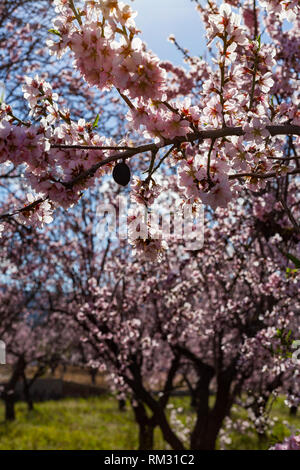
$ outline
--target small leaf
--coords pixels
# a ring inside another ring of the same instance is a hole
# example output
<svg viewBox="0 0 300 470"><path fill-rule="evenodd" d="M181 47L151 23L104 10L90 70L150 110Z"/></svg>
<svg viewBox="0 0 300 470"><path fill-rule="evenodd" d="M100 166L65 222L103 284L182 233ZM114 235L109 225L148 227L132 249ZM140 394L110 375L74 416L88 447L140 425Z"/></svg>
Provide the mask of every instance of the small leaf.
<svg viewBox="0 0 300 470"><path fill-rule="evenodd" d="M294 263L296 269L300 269L300 260L296 257L293 255L289 253L286 253L285 255L288 259Z"/></svg>
<svg viewBox="0 0 300 470"><path fill-rule="evenodd" d="M261 48L261 35L260 34L257 38L257 40L259 47L259 51Z"/></svg>
<svg viewBox="0 0 300 470"><path fill-rule="evenodd" d="M277 334L277 338L278 336L280 338L282 335L282 330L278 329L276 330Z"/></svg>
<svg viewBox="0 0 300 470"><path fill-rule="evenodd" d="M100 114L98 113L93 123L93 129L98 127L99 117L100 119Z"/></svg>
<svg viewBox="0 0 300 470"><path fill-rule="evenodd" d="M58 30L54 29L49 29L48 32L59 36L61 37L61 34Z"/></svg>
<svg viewBox="0 0 300 470"><path fill-rule="evenodd" d="M287 275L291 275L297 273L298 271L298 269L286 268L286 273Z"/></svg>

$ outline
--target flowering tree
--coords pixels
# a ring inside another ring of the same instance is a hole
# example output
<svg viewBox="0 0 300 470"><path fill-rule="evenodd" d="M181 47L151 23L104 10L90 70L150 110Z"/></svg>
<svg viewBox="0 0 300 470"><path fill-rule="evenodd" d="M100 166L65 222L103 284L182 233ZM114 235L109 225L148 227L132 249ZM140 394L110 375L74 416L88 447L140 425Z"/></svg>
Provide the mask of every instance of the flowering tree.
<svg viewBox="0 0 300 470"><path fill-rule="evenodd" d="M64 105L68 102L73 116L81 117L83 113L87 119L95 119L97 113L102 115L101 132L110 133L122 131L114 120L114 127L105 125L121 108L116 106L118 100L114 99L114 108L110 104L109 94L91 89L74 69L70 60L66 57L63 64L58 64L54 58L50 59L45 40L49 37L49 26L56 15L51 0L12 0L2 2L0 13L0 43L1 63L0 74L1 100L13 107L20 117L28 119L28 107L23 97L22 86L24 82L24 76L35 73L39 73L42 79L50 81L53 88L60 91L60 105ZM95 109L96 100L97 104Z"/></svg>
<svg viewBox="0 0 300 470"><path fill-rule="evenodd" d="M69 109L59 105L58 95L52 91L52 86L40 77L26 78L24 95L29 104L35 123L20 120L6 104L1 107L1 162L10 162L15 166L26 163L25 177L38 196L30 198L25 208L13 210L1 216L2 220L16 215L30 222L41 224L50 221L53 208L61 206L66 208L77 202L83 190L93 185L99 177L111 172L114 163L147 152L151 155L147 179L139 183L139 192L152 191L155 186L153 176L162 162L177 166L179 192L186 203L196 205L201 201L213 207L224 207L246 188L256 191L262 190L270 179L288 180L299 172L297 150L299 142L299 116L297 91L298 65L293 52L299 43L298 13L298 1L276 2L228 2L221 4L210 2L204 7L198 2L197 8L202 15L207 32L208 47L214 59L207 63L201 59L186 57L191 70L182 70L160 61L138 37L139 32L134 21L135 14L128 5L109 0L79 2L58 0L55 2L57 15L52 32L58 39L48 41L49 51L60 59L69 50L76 68L89 85L98 87L102 91L115 89L129 108L127 116L132 141L143 137L152 141L134 147L126 138L121 144L95 132L94 122L72 121ZM284 32L282 23L285 18L294 25ZM152 241L150 236L139 249L147 247ZM291 210L287 208L290 219L296 221ZM267 35L260 34L263 22ZM284 199L284 192L277 197Z"/></svg>
<svg viewBox="0 0 300 470"><path fill-rule="evenodd" d="M291 404L299 404L299 371L292 359L292 343L299 335L299 273L294 268L292 253L299 258L299 235L280 203L276 203L276 190L269 188L266 196L253 197L212 213L206 221L204 247L200 250L188 253L183 242L169 240L169 253L159 264L133 260L123 242L118 248L110 242L104 245L97 238L97 231L93 220L96 216L91 203L84 199L80 200L81 214L63 221L55 236L61 241L61 229L67 234L66 249L57 241L52 245L49 241L57 272L54 278L56 286L52 293L52 309L74 319L80 326L84 343L90 346L90 364L107 373L112 387L122 397L129 394L140 432L140 448L151 448L153 444L153 429L158 426L169 445L174 449L213 449L225 418L229 415L233 404L239 403L246 408L253 407L255 427L261 435L266 429L265 411L274 391L287 393L292 386ZM195 420L186 427L176 418L174 409L169 419L168 408L171 392L184 381L188 384L195 412ZM290 187L287 203L291 206L299 190L296 180ZM213 405L208 401L212 391L215 397ZM241 401L240 396L249 398Z"/></svg>
<svg viewBox="0 0 300 470"><path fill-rule="evenodd" d="M289 438L286 438L283 443L278 443L269 450L300 450L300 442L299 433L298 435L294 435Z"/></svg>
<svg viewBox="0 0 300 470"><path fill-rule="evenodd" d="M74 117L83 116L94 121L97 113L102 119L98 126L99 131L108 135L121 135L123 127L121 119L115 119L123 112L118 99L110 94L93 89L87 85L79 74L75 73L70 60L66 59L59 67L54 58L50 60L45 41L49 35L48 29L55 14L52 4L52 0L12 0L2 2L0 9L0 52L1 56L0 79L0 102L4 102L13 107L15 112L20 119L28 119L28 107L23 97L22 86L26 75L38 72L42 80L49 80L54 90L59 89L60 93L59 106L63 106L68 102L70 106L70 111ZM26 164L15 165L7 161L0 169L0 185L1 197L0 214L9 213L12 207L19 207L21 202L24 198L24 191L29 192L24 185L23 175ZM37 116L37 120L30 118L33 122L38 122L41 116ZM9 222L12 217L4 217L5 221ZM7 205L6 195L9 195L9 205Z"/></svg>
<svg viewBox="0 0 300 470"><path fill-rule="evenodd" d="M75 332L72 333L71 324L65 321L62 324L61 319L58 315L49 318L45 317L42 319L36 320L32 311L29 311L24 314L20 314L17 320L12 324L10 329L2 336L6 344L7 358L7 362L11 370L10 376L4 386L0 396L5 401L5 418L8 420L15 420L15 414L14 406L16 398L16 388L18 384L23 383L23 393L28 405L29 410L33 410L33 399L30 392L33 385L37 379L46 373L47 369L58 363L62 363L71 355L75 344Z"/></svg>
<svg viewBox="0 0 300 470"><path fill-rule="evenodd" d="M32 275L32 282L45 282L41 294L45 307L59 317L60 313L81 326L78 330L88 344L86 358L92 366L108 370L112 387L122 396L129 393L140 432L140 448L152 448L154 427L159 426L165 439L173 449L213 449L225 418L238 398L248 393L246 406L252 406L259 430L263 428L263 414L272 392L279 389L289 393L290 404L299 404L298 372L291 358L291 342L299 333L299 158L298 154L300 127L298 80L299 76L299 1L255 1L195 2L204 23L210 60L191 56L177 43L175 36L169 38L184 54L186 65L184 69L159 60L140 39L132 8L116 0L54 0L56 14L47 44L54 64L74 61L75 76L43 70L39 75L26 77L22 88L31 113L28 118L22 106L13 111L13 94L0 108L0 182L14 181L3 187L14 194L6 199L0 217L0 233L8 254L18 249L18 267L25 265ZM204 203L207 207L204 249L189 252L184 242L170 236L168 253L159 227L152 228L135 239L130 228L129 237L138 257L133 259L123 241L117 246L111 240L96 236L97 198L82 197L85 191L101 187L106 201L117 210L117 197L130 180L129 160L133 177L130 196L140 206L129 214L129 222L137 222L137 212L150 212L154 202L167 191L194 211ZM195 410L195 421L184 429L173 413L168 420L167 408L171 392L183 379L188 385ZM40 228L52 221L55 208L58 215L52 232L46 232L33 257L22 259L23 240L36 244L29 225ZM126 124L120 119L114 132L104 122L119 111L120 99L127 108ZM109 93L105 112L92 115L92 86L101 99ZM9 236L11 227L21 234L18 245L11 247ZM78 212L62 218L60 208L68 209L77 204ZM120 186L113 189L107 178L111 173ZM31 188L23 208L25 184ZM75 87L80 89L75 101L70 96ZM208 403L211 390L215 392L214 405ZM17 79L14 55L11 75Z"/></svg>
<svg viewBox="0 0 300 470"><path fill-rule="evenodd" d="M0 241L0 261L1 273L0 296L0 337L6 347L6 360L9 370L9 376L6 382L1 388L0 397L5 403L5 418L12 421L15 417L14 405L16 398L16 387L23 382L23 390L29 409L33 409L33 401L30 394L30 390L36 379L45 373L47 369L70 360L74 350L79 345L80 331L75 326L74 322L53 313L48 304L48 289L51 289L51 278L55 271L48 259L45 250L45 235L28 228L19 223L11 218Z"/></svg>

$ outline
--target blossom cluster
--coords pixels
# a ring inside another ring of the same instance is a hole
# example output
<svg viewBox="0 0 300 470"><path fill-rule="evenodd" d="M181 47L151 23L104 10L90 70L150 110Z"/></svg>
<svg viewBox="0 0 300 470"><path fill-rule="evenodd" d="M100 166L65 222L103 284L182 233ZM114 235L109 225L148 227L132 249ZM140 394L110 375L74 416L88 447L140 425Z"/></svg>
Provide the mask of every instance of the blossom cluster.
<svg viewBox="0 0 300 470"><path fill-rule="evenodd" d="M133 19L136 15L129 6L121 2L113 1L90 2L86 1L83 10L77 15L78 25L71 21L74 15L69 2L58 0L56 4L56 9L59 14L58 18L54 21L54 25L60 37L58 42L48 40L48 46L51 52L60 56L69 48L74 52L75 65L89 84L97 86L102 89L110 89L113 85L121 91L127 91L131 99L139 97L158 99L162 98L165 85L165 71L160 67L158 58L151 53L144 50L142 41L136 37L138 32ZM82 24L81 16L85 17L84 24Z"/></svg>
<svg viewBox="0 0 300 470"><path fill-rule="evenodd" d="M221 447L231 446L230 435L232 431L244 434L249 438L267 432L276 423L273 418L269 419L269 406L278 388L282 394L292 387L295 397L299 397L298 382L298 373L282 343L279 332L298 338L299 329L299 274L294 278L286 275L286 263L281 253L288 242L271 238L265 242L264 234L258 230L252 213L256 198L250 195L246 204L232 204L211 214L211 218L206 221L206 234L203 249L192 256L182 256L183 243L171 241L168 256L163 259L160 264L144 263L142 257L128 264L127 252L122 252L124 247L112 252L106 264L106 271L109 280L105 286L100 286L96 279L90 283L88 298L80 309L80 322L86 325L90 342L96 340L99 366L105 361L115 389L133 396L135 392L123 382L131 383L133 363L139 367L146 387L151 390L164 390L160 384L170 369L170 359L174 350L193 358L197 358L197 365L201 361L210 372L212 379L211 389L215 392L218 385L216 377L231 369L234 362L232 394L228 395L230 402L235 398L247 412L245 418L236 420L232 423L225 421L225 427L219 436ZM193 422L180 424L180 411L167 405L170 415L170 423L184 444L189 438ZM178 366L178 378L188 374L189 385L196 388L199 376L198 367L191 366L188 370ZM272 215L274 222L280 214L280 207L275 207ZM164 392L160 392L157 399L163 400ZM78 305L73 305L74 311L78 315ZM271 197L265 215L272 205ZM298 243L292 242L293 252Z"/></svg>
<svg viewBox="0 0 300 470"><path fill-rule="evenodd" d="M149 261L155 261L161 258L168 246L166 241L163 239L161 231L158 226L152 223L151 215L149 209L159 195L162 189L161 186L152 179L149 181L143 181L135 176L131 188L131 199L137 204L135 208L131 209L128 216L128 232L129 242L134 248L133 253Z"/></svg>
<svg viewBox="0 0 300 470"><path fill-rule="evenodd" d="M277 0L260 0L260 4L267 9L268 12L274 12L279 16L281 20L286 19L289 21L294 21L297 16L299 12L299 0L285 0L281 1Z"/></svg>
<svg viewBox="0 0 300 470"><path fill-rule="evenodd" d="M178 181L177 189L186 204L204 203L214 208L224 207L244 189L260 191L266 187L268 176L283 176L296 169L296 158L285 161L287 136L271 135L270 126L300 125L299 98L296 92L297 65L286 51L297 35L295 31L285 33L285 49L280 49L277 24L279 18L291 18L295 12L299 12L299 1L260 2L260 6L269 10L271 3L277 17L277 23L265 19L270 35L275 38L275 42L263 44L261 37L252 37L253 21L259 24L260 19L253 10L250 16L248 1L239 11L240 2L226 2L220 6L213 0L205 10L200 6L207 32L208 46L215 45L216 50L211 65L198 58L186 58L190 68L189 72L159 60L138 37L139 31L134 21L136 14L129 6L116 0L85 0L78 6L72 0L54 0L57 15L52 31L57 39L48 41L49 50L59 58L69 50L75 65L90 87L96 85L102 91L115 89L128 106L127 118L129 130L148 139L153 139L157 149L173 145L173 151L167 155L171 164L177 165ZM39 210L46 214L41 220L51 220L50 212L58 205L68 208L79 200L83 191L94 184L96 178L112 170L113 163L100 165L114 150L100 148L117 146L115 142L96 133L93 124L81 119L77 122L71 120L70 111L60 105L59 98L49 83L37 76L25 79L23 90L34 123L23 122L14 116L9 106L2 105L0 116L0 163L11 163L15 166L24 165L24 177L37 197L22 214L21 220L41 221L33 213ZM146 184L136 179L131 190L135 201L147 207L157 198L158 187L153 181L151 168ZM290 137L289 151L299 143L299 137ZM200 135L206 131L212 132L212 137L203 139ZM289 71L282 74L284 68L281 62L290 64ZM83 146L96 146L95 150L86 150ZM216 138L213 133L216 129L222 133ZM284 99L276 98L279 92Z"/></svg>
<svg viewBox="0 0 300 470"><path fill-rule="evenodd" d="M83 189L90 187L95 182L93 178L79 179L73 183L76 178L95 164L100 162L105 157L111 155L110 151L104 153L100 148L105 145L116 145L113 141L100 136L94 132L92 124L80 118L77 122L71 121L69 111L58 106L58 96L53 92L50 84L43 80L38 75L32 79L27 77L23 89L24 95L30 105L30 114L39 120L39 124L31 124L30 122L20 123L14 115L10 106L2 104L0 112L0 164L12 164L16 167L20 165L24 167L23 176L27 184L36 195L28 194L28 202L19 214L19 221L35 224L49 223L51 219L48 213L52 211L54 207L60 206L67 208L77 202ZM75 149L61 149L59 144L68 145L79 144L97 147L97 150L87 151L83 148ZM111 169L111 165L107 165L102 169L98 170L96 176L100 176Z"/></svg>
<svg viewBox="0 0 300 470"><path fill-rule="evenodd" d="M293 435L288 438L285 439L282 444L278 443L274 445L274 446L269 449L272 450L300 450L300 435Z"/></svg>

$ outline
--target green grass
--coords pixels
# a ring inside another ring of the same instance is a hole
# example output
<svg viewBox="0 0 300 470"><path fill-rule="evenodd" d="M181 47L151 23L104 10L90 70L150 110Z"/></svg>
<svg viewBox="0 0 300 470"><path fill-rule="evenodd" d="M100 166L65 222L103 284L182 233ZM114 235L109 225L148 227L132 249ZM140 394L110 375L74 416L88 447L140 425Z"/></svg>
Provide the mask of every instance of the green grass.
<svg viewBox="0 0 300 470"><path fill-rule="evenodd" d="M35 404L35 410L28 412L25 403L17 403L16 408L16 421L11 423L3 423L3 406L0 407L0 449L61 450L67 450L78 449L85 450L135 449L137 445L137 430L131 412L125 412L119 413L116 400L110 397L100 398L78 399L65 399L58 401L51 401Z"/></svg>
<svg viewBox="0 0 300 470"><path fill-rule="evenodd" d="M58 401L51 401L40 403L36 403L34 411L28 412L25 403L17 403L16 408L16 421L12 423L4 423L4 409L1 402L0 406L0 450L36 450L70 450L74 449L91 450L97 449L110 450L130 450L137 449L138 443L138 430L130 409L124 412L119 412L116 400L108 395L96 398L82 399L65 399ZM282 441L290 432L284 421L295 428L300 428L300 417L289 417L288 409L284 404L284 399L280 398L275 404L272 413L278 419L271 433L265 442L259 442L256 435L250 431L247 435L236 433L231 434L232 443L228 448L235 449L266 449L276 442ZM178 415L184 423L188 417L193 417L188 398L178 398L172 400L175 407L182 407L182 412ZM166 445L158 428L155 432L155 449L165 449ZM231 415L235 418L246 417L244 411L238 409Z"/></svg>

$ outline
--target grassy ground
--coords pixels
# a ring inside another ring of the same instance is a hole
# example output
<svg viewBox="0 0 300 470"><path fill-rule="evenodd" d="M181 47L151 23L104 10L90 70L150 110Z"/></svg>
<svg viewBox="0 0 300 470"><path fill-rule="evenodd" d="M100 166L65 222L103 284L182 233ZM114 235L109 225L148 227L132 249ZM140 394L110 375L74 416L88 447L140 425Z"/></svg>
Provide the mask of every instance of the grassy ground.
<svg viewBox="0 0 300 470"><path fill-rule="evenodd" d="M85 399L66 399L35 404L35 411L28 412L25 403L18 403L16 407L17 415L16 421L12 423L4 423L4 408L0 403L0 450L11 449L37 449L42 450L55 449L59 450L82 449L86 450L99 449L109 450L124 449L129 450L137 448L137 429L131 411L119 412L116 400L110 396ZM233 449L250 449L267 448L273 443L281 440L290 433L285 423L300 429L300 417L289 417L288 410L283 403L283 399L279 399L275 404L272 415L277 417L278 421L267 441L262 443L258 442L257 437L249 432L248 436L241 435L237 432L231 435L232 443L229 447ZM173 406L182 408L180 415L183 421L192 415L187 398L173 398ZM166 449L158 429L155 435L155 449ZM243 413L237 410L234 415L239 418L243 418Z"/></svg>

